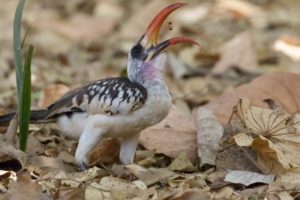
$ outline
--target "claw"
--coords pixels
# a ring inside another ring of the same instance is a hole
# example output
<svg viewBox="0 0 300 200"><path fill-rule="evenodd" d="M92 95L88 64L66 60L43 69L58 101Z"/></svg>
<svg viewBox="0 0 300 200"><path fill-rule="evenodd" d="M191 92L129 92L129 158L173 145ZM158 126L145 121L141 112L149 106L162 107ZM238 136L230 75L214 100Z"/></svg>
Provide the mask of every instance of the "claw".
<svg viewBox="0 0 300 200"><path fill-rule="evenodd" d="M88 169L88 165L86 163L82 162L81 164L80 162L80 166L81 170L85 170L84 171Z"/></svg>

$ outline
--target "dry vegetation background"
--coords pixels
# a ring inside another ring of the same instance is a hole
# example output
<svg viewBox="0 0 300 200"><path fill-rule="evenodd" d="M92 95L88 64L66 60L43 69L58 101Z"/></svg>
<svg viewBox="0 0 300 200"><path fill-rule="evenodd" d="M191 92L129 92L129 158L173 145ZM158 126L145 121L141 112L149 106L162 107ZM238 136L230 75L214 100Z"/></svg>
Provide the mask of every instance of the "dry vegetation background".
<svg viewBox="0 0 300 200"><path fill-rule="evenodd" d="M73 156L77 143L60 135L55 125L31 125L27 154L17 151L16 138L5 128L1 128L0 161L0 199L188 199L300 199L300 118L299 114L300 101L300 1L288 0L204 0L202 1L187 1L188 5L171 15L161 33L160 39L176 36L190 37L199 42L201 46L180 45L168 50L168 63L165 77L173 97L174 106L168 117L160 124L143 131L136 157L136 164L127 166L118 165L118 140L106 140L93 151L91 158L95 166L84 173L77 167ZM54 100L67 91L90 81L121 74L126 66L127 54L133 42L143 34L149 22L162 8L176 1L156 0L151 1L99 0L74 0L70 1L52 0L29 0L26 5L23 16L24 50L32 43L35 47L32 66L32 109L45 107ZM0 114L16 110L15 70L14 66L12 44L13 16L18 0L1 0L0 15Z"/></svg>

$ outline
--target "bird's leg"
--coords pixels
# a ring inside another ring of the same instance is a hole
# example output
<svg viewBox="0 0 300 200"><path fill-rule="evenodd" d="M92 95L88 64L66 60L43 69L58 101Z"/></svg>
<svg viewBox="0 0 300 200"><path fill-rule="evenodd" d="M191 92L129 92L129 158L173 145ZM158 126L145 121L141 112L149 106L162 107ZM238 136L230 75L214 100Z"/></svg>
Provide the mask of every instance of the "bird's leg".
<svg viewBox="0 0 300 200"><path fill-rule="evenodd" d="M103 134L105 131L103 128L99 127L96 126L95 121L95 120L91 119L93 120L88 120L88 122L85 127L79 139L79 143L76 150L75 156L76 160L80 165L81 168L83 169L87 169L88 167L89 162L88 157L90 151L102 138Z"/></svg>
<svg viewBox="0 0 300 200"><path fill-rule="evenodd" d="M139 137L140 134L135 134L125 137L122 138L121 143L120 156L119 154L120 161L124 164L132 164L134 159L135 154L137 145L138 145Z"/></svg>

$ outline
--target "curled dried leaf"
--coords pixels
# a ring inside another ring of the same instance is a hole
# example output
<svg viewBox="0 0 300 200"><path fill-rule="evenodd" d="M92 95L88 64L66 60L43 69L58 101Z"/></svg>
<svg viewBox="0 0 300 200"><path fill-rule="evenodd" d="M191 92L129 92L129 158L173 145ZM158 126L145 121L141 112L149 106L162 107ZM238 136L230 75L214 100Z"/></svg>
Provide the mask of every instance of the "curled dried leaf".
<svg viewBox="0 0 300 200"><path fill-rule="evenodd" d="M249 135L245 133L240 133L236 135L233 138L235 143L239 146L251 146L251 145L253 142L253 138Z"/></svg>
<svg viewBox="0 0 300 200"><path fill-rule="evenodd" d="M293 115L279 111L261 108L259 107L251 106L249 100L242 98L238 102L236 114L248 131L250 133L239 134L233 137L236 144L240 146L250 146L254 149L258 156L259 163L263 171L275 173L281 172L279 171L300 167L300 115Z"/></svg>

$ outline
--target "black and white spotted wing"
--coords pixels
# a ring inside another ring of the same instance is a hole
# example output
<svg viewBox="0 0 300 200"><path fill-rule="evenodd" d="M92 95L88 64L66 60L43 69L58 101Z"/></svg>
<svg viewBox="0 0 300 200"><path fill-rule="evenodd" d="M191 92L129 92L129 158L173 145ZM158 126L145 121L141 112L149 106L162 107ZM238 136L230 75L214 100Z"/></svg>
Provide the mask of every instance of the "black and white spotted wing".
<svg viewBox="0 0 300 200"><path fill-rule="evenodd" d="M119 114L127 114L131 112L140 108L145 102L147 98L147 90L140 84L131 82L128 78L119 78L110 78L97 81L91 83L81 88L76 89L68 93L59 99L48 107L49 112L48 117L50 117L66 113L81 112L87 112L91 114L106 114L110 115Z"/></svg>

